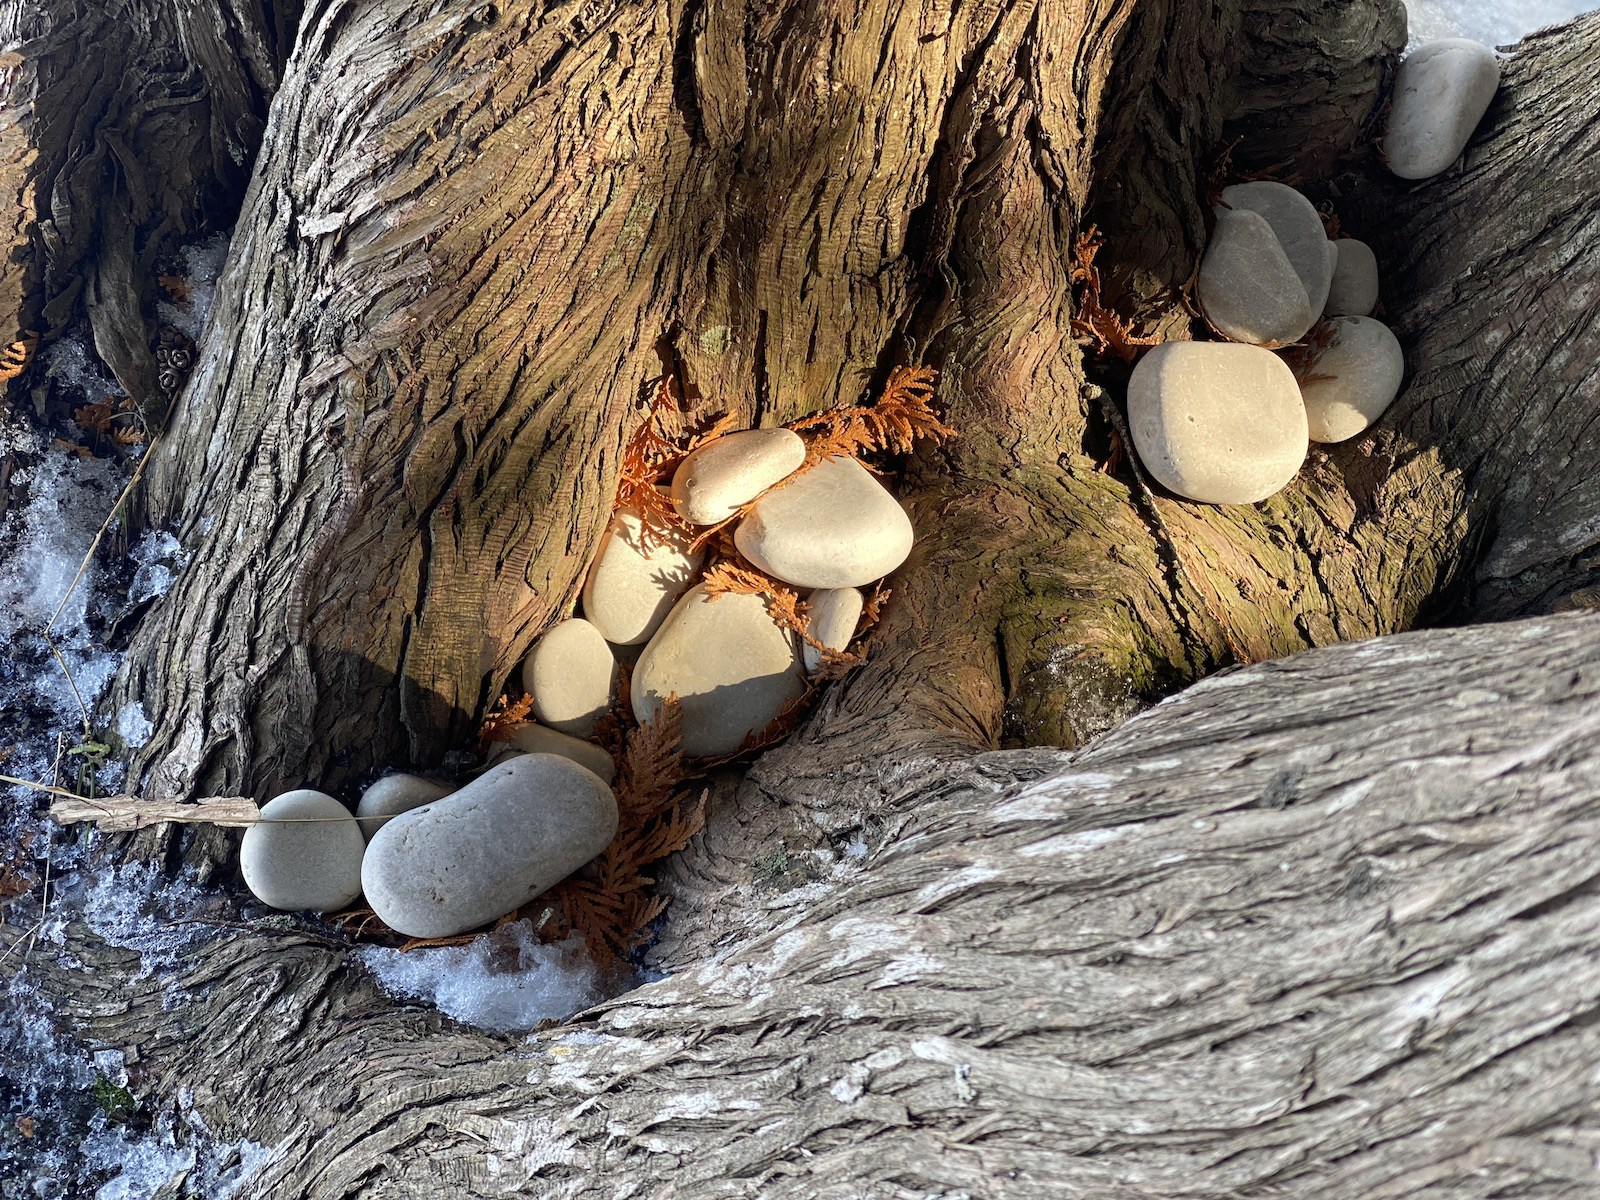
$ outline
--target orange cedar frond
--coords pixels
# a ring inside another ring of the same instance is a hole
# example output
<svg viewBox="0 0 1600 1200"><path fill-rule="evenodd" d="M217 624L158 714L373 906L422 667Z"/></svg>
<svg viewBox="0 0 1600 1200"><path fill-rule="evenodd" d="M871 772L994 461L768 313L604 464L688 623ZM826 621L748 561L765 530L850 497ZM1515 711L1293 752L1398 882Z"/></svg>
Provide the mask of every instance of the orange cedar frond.
<svg viewBox="0 0 1600 1200"><path fill-rule="evenodd" d="M97 403L79 407L74 410L73 420L83 430L99 435L105 434L116 412L110 403Z"/></svg>
<svg viewBox="0 0 1600 1200"><path fill-rule="evenodd" d="M0 383L4 383L21 375L33 358L39 342L39 336L34 330L23 331L19 339L0 351Z"/></svg>
<svg viewBox="0 0 1600 1200"><path fill-rule="evenodd" d="M851 457L878 451L909 453L918 439L945 441L958 436L958 430L942 422L932 406L938 375L934 369L923 366L899 366L892 370L882 393L871 405L838 408L793 421L786 427L808 436L807 465L812 465L830 457Z"/></svg>
<svg viewBox="0 0 1600 1200"><path fill-rule="evenodd" d="M682 746L682 709L676 695L669 695L662 704L654 719L630 730L625 739L615 791L624 827L654 816L664 808L687 776Z"/></svg>
<svg viewBox="0 0 1600 1200"><path fill-rule="evenodd" d="M524 695L513 701L503 694L485 716L479 731L478 753L484 753L492 742L512 740L516 726L528 720L533 704L531 695Z"/></svg>
<svg viewBox="0 0 1600 1200"><path fill-rule="evenodd" d="M133 427L123 426L113 430L112 439L117 445L127 447L143 442L145 438L143 431Z"/></svg>
<svg viewBox="0 0 1600 1200"><path fill-rule="evenodd" d="M1071 319L1070 326L1073 337L1101 357L1113 352L1131 364L1141 348L1160 344L1160 337L1142 337L1134 333L1134 322L1103 306L1100 298L1101 280L1094 260L1103 242L1095 226L1079 234L1069 275L1071 283L1083 285L1078 314Z"/></svg>
<svg viewBox="0 0 1600 1200"><path fill-rule="evenodd" d="M187 300L188 296L186 283L181 275L164 273L157 276L158 284L167 292L173 303L182 304Z"/></svg>

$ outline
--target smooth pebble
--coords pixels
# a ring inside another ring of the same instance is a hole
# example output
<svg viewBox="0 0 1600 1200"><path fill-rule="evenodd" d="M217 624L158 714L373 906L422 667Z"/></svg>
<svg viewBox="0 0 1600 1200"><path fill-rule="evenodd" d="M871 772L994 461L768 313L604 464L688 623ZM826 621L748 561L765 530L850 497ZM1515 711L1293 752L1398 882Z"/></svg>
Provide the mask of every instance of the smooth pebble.
<svg viewBox="0 0 1600 1200"><path fill-rule="evenodd" d="M1337 443L1355 436L1379 419L1398 393L1404 374L1404 353L1394 334L1383 323L1365 316L1343 316L1332 321L1333 339L1311 367L1312 380L1301 387L1311 440L1322 443Z"/></svg>
<svg viewBox="0 0 1600 1200"><path fill-rule="evenodd" d="M411 774L398 773L385 776L364 790L355 812L362 831L368 841L390 818L441 798L458 790L457 786L441 783Z"/></svg>
<svg viewBox="0 0 1600 1200"><path fill-rule="evenodd" d="M783 581L802 588L857 587L889 574L907 558L915 539L910 519L890 492L854 458L838 457L825 460L764 496L737 527L734 541L740 553L756 567Z"/></svg>
<svg viewBox="0 0 1600 1200"><path fill-rule="evenodd" d="M689 540L673 529L659 532L646 549L642 541L643 528L639 511L626 509L616 514L601 543L583 588L584 617L610 642L626 646L646 642L660 625L703 561L704 551L690 551Z"/></svg>
<svg viewBox="0 0 1600 1200"><path fill-rule="evenodd" d="M511 727L507 738L491 743L490 765L495 765L514 755L528 753L556 754L569 759L588 769L609 786L615 777L615 763L610 753L598 745L531 722L523 722Z"/></svg>
<svg viewBox="0 0 1600 1200"><path fill-rule="evenodd" d="M365 844L359 825L346 807L333 797L313 789L300 789L278 796L260 809L262 821L247 828L241 843L240 862L245 883L257 898L271 907L287 911L336 911L349 906L362 892L361 874Z"/></svg>
<svg viewBox="0 0 1600 1200"><path fill-rule="evenodd" d="M522 666L522 685L532 699L533 709L540 721L558 731L582 737L592 733L596 720L613 706L618 667L607 640L593 623L580 617L560 622L541 635Z"/></svg>
<svg viewBox="0 0 1600 1200"><path fill-rule="evenodd" d="M1313 319L1322 312L1334 270L1337 252L1315 207L1307 197L1290 186L1270 180L1257 180L1229 186L1223 190L1222 200L1234 209L1255 212L1267 221L1306 291Z"/></svg>
<svg viewBox="0 0 1600 1200"><path fill-rule="evenodd" d="M1328 316L1368 316L1373 312L1379 300L1379 276L1375 254L1365 242L1351 238L1342 238L1331 243L1336 249L1335 269L1323 313Z"/></svg>
<svg viewBox="0 0 1600 1200"><path fill-rule="evenodd" d="M367 900L379 917L394 930L409 937L447 937L474 929L527 903L594 858L615 836L619 814L612 792L594 774L564 757L539 753L519 755L491 769L453 795L392 819L372 840L360 870Z"/></svg>
<svg viewBox="0 0 1600 1200"><path fill-rule="evenodd" d="M1255 346L1225 343L1173 342L1154 347L1137 364L1128 383L1128 422L1137 452L1146 469L1167 488L1190 499L1217 504L1253 503L1274 494L1294 478L1308 451L1307 414L1292 370L1275 354Z"/></svg>
<svg viewBox="0 0 1600 1200"><path fill-rule="evenodd" d="M805 442L790 429L775 428L746 430L722 436L690 453L676 470L671 483L671 498L680 517L693 525L711 525L725 520L768 488L780 482L803 464L806 453Z"/></svg>
<svg viewBox="0 0 1600 1200"><path fill-rule="evenodd" d="M1494 97L1500 81L1500 64L1490 47L1468 39L1450 38L1427 42L1402 61L1396 76L1383 151L1390 170L1401 179L1418 180L1432 177L1448 169L1461 154Z"/></svg>
<svg viewBox="0 0 1600 1200"><path fill-rule="evenodd" d="M1200 301L1210 321L1229 338L1249 343L1286 345L1296 341L1310 329L1325 304L1337 254L1312 203L1293 188L1270 181L1254 181L1225 188L1216 210L1217 224L1202 260L1197 285Z"/></svg>
<svg viewBox="0 0 1600 1200"><path fill-rule="evenodd" d="M862 593L854 588L815 589L806 600L809 617L809 636L834 651L845 651L853 637L864 606ZM814 672L821 663L822 653L807 642L802 648L803 663L807 673Z"/></svg>
<svg viewBox="0 0 1600 1200"><path fill-rule="evenodd" d="M640 659L632 676L631 695L634 714L643 723L654 719L666 697L675 693L682 707L683 751L696 758L735 752L747 735L765 729L788 701L805 692L794 634L772 622L762 596L734 592L710 598L699 584L679 601Z"/></svg>

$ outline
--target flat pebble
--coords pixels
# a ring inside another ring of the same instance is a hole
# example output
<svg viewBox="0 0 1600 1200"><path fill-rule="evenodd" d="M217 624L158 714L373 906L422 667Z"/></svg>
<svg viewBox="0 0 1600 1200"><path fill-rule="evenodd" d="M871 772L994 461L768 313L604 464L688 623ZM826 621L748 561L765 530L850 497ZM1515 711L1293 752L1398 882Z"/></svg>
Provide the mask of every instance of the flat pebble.
<svg viewBox="0 0 1600 1200"><path fill-rule="evenodd" d="M680 600L640 658L632 677L631 696L634 713L642 723L654 719L666 697L676 693L683 712L683 749L696 758L735 752L747 735L765 729L788 701L804 693L795 635L774 623L761 596L735 593L709 598L703 585L697 585Z"/></svg>
<svg viewBox="0 0 1600 1200"><path fill-rule="evenodd" d="M1305 288L1314 319L1322 312L1334 269L1337 252L1314 205L1296 189L1276 181L1259 180L1229 186L1223 190L1222 199L1235 210L1252 211L1266 219L1284 252Z"/></svg>
<svg viewBox="0 0 1600 1200"><path fill-rule="evenodd" d="M675 531L666 531L646 549L642 542L642 522L637 510L622 510L614 518L602 540L586 580L583 595L584 617L610 642L629 646L647 641L663 621L703 561L703 551L690 552L688 540Z"/></svg>
<svg viewBox="0 0 1600 1200"><path fill-rule="evenodd" d="M1228 337L1243 343L1286 345L1295 342L1311 328L1326 301L1337 254L1312 203L1294 189L1268 180L1226 187L1216 208L1216 226L1201 262L1197 285L1200 302L1210 322Z"/></svg>
<svg viewBox="0 0 1600 1200"><path fill-rule="evenodd" d="M670 488L676 512L691 525L711 525L725 520L768 488L776 484L801 466L806 455L805 442L792 430L774 428L742 431L722 436L689 454L675 472Z"/></svg>
<svg viewBox="0 0 1600 1200"><path fill-rule="evenodd" d="M1332 340L1311 368L1312 379L1301 387L1311 440L1322 443L1337 443L1355 436L1379 419L1398 393L1404 374L1404 353L1393 333L1383 323L1365 316L1344 316L1330 322L1334 331Z"/></svg>
<svg viewBox="0 0 1600 1200"><path fill-rule="evenodd" d="M838 457L825 460L764 496L735 530L735 544L742 555L760 569L785 582L804 588L858 587L888 574L904 562L915 540L910 519L890 492L854 458Z"/></svg>
<svg viewBox="0 0 1600 1200"><path fill-rule="evenodd" d="M1144 468L1167 488L1190 499L1217 504L1253 503L1274 494L1294 478L1308 450L1306 411L1292 370L1272 352L1254 346L1225 343L1174 342L1153 347L1137 364L1128 384L1128 418L1131 435Z"/></svg>
<svg viewBox="0 0 1600 1200"><path fill-rule="evenodd" d="M368 840L391 818L453 793L458 786L441 783L411 774L398 773L386 776L368 787L361 796L356 812L360 827Z"/></svg>
<svg viewBox="0 0 1600 1200"><path fill-rule="evenodd" d="M451 796L394 818L373 838L360 871L368 902L387 925L408 937L446 937L472 930L529 902L595 857L615 835L619 815L613 794L594 774L561 756L526 753L501 763Z"/></svg>
<svg viewBox="0 0 1600 1200"><path fill-rule="evenodd" d="M1491 48L1469 39L1449 38L1424 43L1401 63L1396 77L1386 134L1381 147L1390 170L1398 177L1410 180L1426 179L1447 170L1461 154L1494 97L1500 81L1500 64Z"/></svg>
<svg viewBox="0 0 1600 1200"><path fill-rule="evenodd" d="M862 593L854 588L815 589L806 600L809 617L809 636L832 650L843 651L847 648L858 624L864 605ZM822 653L808 643L802 646L804 667L807 673L815 671L821 663Z"/></svg>
<svg viewBox="0 0 1600 1200"><path fill-rule="evenodd" d="M1351 238L1341 238L1332 243L1336 249L1335 269L1323 313L1328 316L1369 316L1376 307L1379 297L1379 277L1375 254L1365 242Z"/></svg>
<svg viewBox="0 0 1600 1200"><path fill-rule="evenodd" d="M613 706L618 667L607 641L596 626L587 619L575 618L557 623L540 637L522 665L522 681L540 721L558 731L582 737L592 733L596 720Z"/></svg>
<svg viewBox="0 0 1600 1200"><path fill-rule="evenodd" d="M245 883L257 898L271 907L287 911L336 911L347 907L363 892L361 875L365 843L359 825L346 807L333 797L316 790L300 789L277 796L259 810L263 821L247 828L241 843L240 862Z"/></svg>
<svg viewBox="0 0 1600 1200"><path fill-rule="evenodd" d="M612 783L615 773L615 764L611 754L599 745L545 727L532 722L522 722L510 728L508 738L491 743L490 764L494 765L511 756L526 753L540 753L560 755L588 769L608 785Z"/></svg>

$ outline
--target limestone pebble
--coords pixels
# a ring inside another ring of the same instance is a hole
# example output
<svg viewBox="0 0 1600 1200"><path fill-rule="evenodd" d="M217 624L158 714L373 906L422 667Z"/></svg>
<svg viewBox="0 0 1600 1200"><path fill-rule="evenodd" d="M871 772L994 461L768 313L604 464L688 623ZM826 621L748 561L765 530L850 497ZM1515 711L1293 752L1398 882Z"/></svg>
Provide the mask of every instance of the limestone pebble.
<svg viewBox="0 0 1600 1200"><path fill-rule="evenodd" d="M1500 81L1500 65L1491 48L1470 39L1448 38L1424 43L1402 62L1396 76L1387 129L1381 148L1390 170L1403 180L1427 179L1448 169L1459 157L1493 99Z"/></svg>
<svg viewBox="0 0 1600 1200"><path fill-rule="evenodd" d="M1341 238L1332 243L1336 249L1335 266L1326 304L1323 311L1326 316L1369 316L1377 306L1379 295L1379 276L1375 254L1365 242L1351 238Z"/></svg>
<svg viewBox="0 0 1600 1200"><path fill-rule="evenodd" d="M368 902L384 923L410 937L447 937L474 929L525 904L595 857L615 836L619 815L613 794L594 774L562 756L524 753L494 767L454 794L392 819L372 840L359 871Z"/></svg>
<svg viewBox="0 0 1600 1200"><path fill-rule="evenodd" d="M550 729L533 722L523 722L511 727L506 737L491 744L490 766L519 754L532 753L557 754L587 768L608 785L614 780L615 762L604 748L591 742Z"/></svg>
<svg viewBox="0 0 1600 1200"><path fill-rule="evenodd" d="M240 861L244 881L254 895L265 904L280 910L336 911L349 906L362 892L361 875L365 842L356 819L336 798L312 789L299 789L280 795L260 808L260 821L247 829L241 842Z"/></svg>
<svg viewBox="0 0 1600 1200"><path fill-rule="evenodd" d="M1221 504L1251 503L1267 498L1285 486L1297 473L1309 448L1306 411L1293 372L1278 356L1260 347L1229 343L1175 342L1156 346L1137 363L1128 385L1128 423L1138 455L1150 474L1172 491L1197 501Z"/></svg>
<svg viewBox="0 0 1600 1200"><path fill-rule="evenodd" d="M587 576L583 592L584 617L610 642L625 646L646 642L672 609L703 561L703 551L691 550L690 540L676 530L656 530L646 546L643 523L638 509L625 509L616 514L603 538Z"/></svg>
<svg viewBox="0 0 1600 1200"><path fill-rule="evenodd" d="M1312 441L1335 444L1357 435L1382 416L1398 392L1404 373L1404 353L1393 333L1383 323L1365 316L1344 316L1331 321L1332 339L1315 362L1301 390Z"/></svg>
<svg viewBox="0 0 1600 1200"><path fill-rule="evenodd" d="M654 719L667 697L676 694L682 709L682 745L688 756L703 757L732 753L749 734L765 729L789 701L805 692L794 634L773 622L762 596L736 593L711 597L703 584L685 593L641 656L632 677L631 697L634 714L643 723Z"/></svg>
<svg viewBox="0 0 1600 1200"><path fill-rule="evenodd" d="M1200 301L1210 322L1230 339L1262 345L1287 345L1300 339L1312 326L1326 303L1337 252L1329 240L1314 205L1291 187L1271 181L1254 181L1226 187L1216 211L1217 224L1202 260L1196 287Z"/></svg>
<svg viewBox="0 0 1600 1200"><path fill-rule="evenodd" d="M364 791L358 803L356 817L363 833L368 840L393 817L453 793L458 787L410 774L395 773L378 780Z"/></svg>
<svg viewBox="0 0 1600 1200"><path fill-rule="evenodd" d="M679 516L691 525L713 525L730 517L743 506L799 468L805 460L805 442L790 429L773 428L748 430L719 437L689 454L675 471L671 486L672 501Z"/></svg>
<svg viewBox="0 0 1600 1200"><path fill-rule="evenodd" d="M613 706L618 667L605 637L593 623L580 617L560 622L542 634L522 666L522 681L540 721L558 731L582 737L592 732L597 719Z"/></svg>
<svg viewBox="0 0 1600 1200"><path fill-rule="evenodd" d="M801 588L857 587L889 574L906 559L915 540L911 522L898 502L861 463L850 457L830 457L766 494L737 526L734 539L739 552L757 568L778 579Z"/></svg>
<svg viewBox="0 0 1600 1200"><path fill-rule="evenodd" d="M809 620L808 632L811 638L832 650L844 652L853 637L864 607L863 595L856 588L814 589L806 600ZM807 673L814 672L821 665L822 653L808 642L802 649L804 667Z"/></svg>

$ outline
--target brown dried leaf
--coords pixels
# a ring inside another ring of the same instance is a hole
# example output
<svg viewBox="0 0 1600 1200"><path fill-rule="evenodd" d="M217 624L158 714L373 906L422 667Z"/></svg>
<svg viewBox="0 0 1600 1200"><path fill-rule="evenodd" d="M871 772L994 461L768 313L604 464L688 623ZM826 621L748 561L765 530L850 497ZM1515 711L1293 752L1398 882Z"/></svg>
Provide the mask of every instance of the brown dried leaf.
<svg viewBox="0 0 1600 1200"><path fill-rule="evenodd" d="M158 284L166 291L174 304L181 304L187 301L188 295L186 284L181 275L164 273L157 276Z"/></svg>
<svg viewBox="0 0 1600 1200"><path fill-rule="evenodd" d="M1141 349L1159 344L1161 338L1140 336L1134 333L1134 322L1102 306L1100 276L1094 260L1103 243L1096 226L1079 233L1074 252L1074 261L1070 274L1071 283L1083 285L1078 314L1070 321L1072 336L1101 358L1112 352L1131 364Z"/></svg>
<svg viewBox="0 0 1600 1200"><path fill-rule="evenodd" d="M622 826L634 825L658 814L668 803L687 775L682 745L682 708L675 693L664 700L654 719L629 731L625 738L616 790Z"/></svg>

